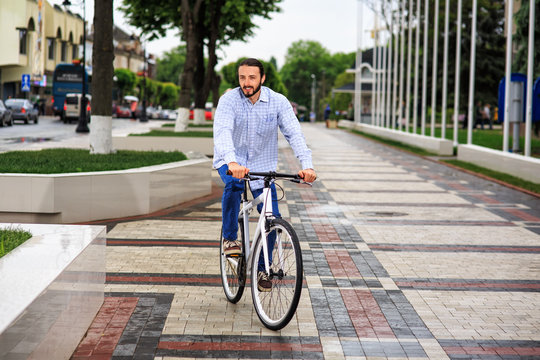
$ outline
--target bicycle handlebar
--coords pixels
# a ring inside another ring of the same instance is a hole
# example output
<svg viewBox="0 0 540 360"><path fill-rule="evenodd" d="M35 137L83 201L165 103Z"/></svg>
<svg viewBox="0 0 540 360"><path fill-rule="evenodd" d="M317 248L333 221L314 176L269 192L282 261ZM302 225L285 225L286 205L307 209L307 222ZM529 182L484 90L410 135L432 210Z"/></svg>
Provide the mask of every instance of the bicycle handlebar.
<svg viewBox="0 0 540 360"><path fill-rule="evenodd" d="M292 174L280 173L272 171L268 172L248 172L248 174L246 174L246 178L252 180L251 176L254 176L266 178L288 178L298 180L303 179L297 174ZM232 172L229 170L227 170L227 175L232 175Z"/></svg>

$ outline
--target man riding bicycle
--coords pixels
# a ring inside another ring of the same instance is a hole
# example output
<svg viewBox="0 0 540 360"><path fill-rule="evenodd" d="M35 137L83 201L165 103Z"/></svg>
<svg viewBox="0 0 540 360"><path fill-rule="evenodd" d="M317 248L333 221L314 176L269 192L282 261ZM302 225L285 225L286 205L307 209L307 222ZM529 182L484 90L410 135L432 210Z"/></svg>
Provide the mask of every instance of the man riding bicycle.
<svg viewBox="0 0 540 360"><path fill-rule="evenodd" d="M261 85L265 82L264 66L256 59L250 58L241 62L238 68L239 87L227 92L220 98L214 119L214 154L213 165L218 171L225 186L222 198L222 214L224 249L226 256L242 254L241 241L237 239L238 227L238 216L244 183L241 179L250 171L261 172L276 171L278 159L278 127L289 143L300 163L302 168L298 173L306 182L312 182L317 178L312 164L311 151L307 146L298 121L290 103L285 96ZM263 270L262 261L259 261L258 286L259 291L269 291L273 288L271 281ZM273 183L271 188L273 216L281 217L278 209L276 188ZM253 181L250 186L253 196L257 198L262 192L262 181ZM269 234L268 242L270 257L275 241L275 234ZM258 212L262 210L262 204L258 205ZM228 170L233 175L228 175Z"/></svg>

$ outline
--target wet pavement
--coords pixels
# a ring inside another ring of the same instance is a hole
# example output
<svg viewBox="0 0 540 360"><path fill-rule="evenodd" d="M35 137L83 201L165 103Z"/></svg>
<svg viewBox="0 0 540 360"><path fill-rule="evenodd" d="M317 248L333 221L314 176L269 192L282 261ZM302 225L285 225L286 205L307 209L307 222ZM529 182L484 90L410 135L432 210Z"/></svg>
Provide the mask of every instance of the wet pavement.
<svg viewBox="0 0 540 360"><path fill-rule="evenodd" d="M218 262L221 219L221 183L213 170L213 192L209 196L144 216L96 222L108 226L105 304L71 359L166 359L211 358L268 359L272 358L333 359L540 359L540 202L537 198L426 159L392 149L342 130L329 130L318 124L303 124L319 178L312 189L284 182L285 197L280 203L281 214L292 224L299 236L303 253L305 282L297 313L288 326L279 332L267 330L258 320L248 290L236 306L227 302L221 287ZM280 171L297 171L298 164L291 150L283 145L279 162Z"/></svg>
<svg viewBox="0 0 540 360"><path fill-rule="evenodd" d="M62 147L83 148L89 148L89 133L76 133L77 124L74 122L70 124L64 124L58 117L48 116L40 116L38 124L17 122L12 126L8 126L0 127L0 152L22 150L38 150L44 148ZM131 133L147 132L152 127L159 127L167 121L156 120L152 120L142 123L136 120L113 118L112 122L113 126L113 136L125 136Z"/></svg>

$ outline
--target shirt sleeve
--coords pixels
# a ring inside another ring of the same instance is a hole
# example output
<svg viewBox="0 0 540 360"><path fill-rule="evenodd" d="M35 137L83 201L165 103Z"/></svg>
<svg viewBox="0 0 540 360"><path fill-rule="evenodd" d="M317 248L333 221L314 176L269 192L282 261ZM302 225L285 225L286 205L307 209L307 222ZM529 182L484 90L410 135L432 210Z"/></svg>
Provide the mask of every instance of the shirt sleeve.
<svg viewBox="0 0 540 360"><path fill-rule="evenodd" d="M297 158L298 158L303 169L313 168L311 150L308 148L299 123L295 115L292 107L289 101L283 96L281 95L278 116L278 122L281 131L293 150Z"/></svg>
<svg viewBox="0 0 540 360"><path fill-rule="evenodd" d="M231 101L227 96L222 96L219 102L215 113L213 129L214 137L214 158L223 160L225 163L236 162L236 158L233 138L234 116L234 109Z"/></svg>

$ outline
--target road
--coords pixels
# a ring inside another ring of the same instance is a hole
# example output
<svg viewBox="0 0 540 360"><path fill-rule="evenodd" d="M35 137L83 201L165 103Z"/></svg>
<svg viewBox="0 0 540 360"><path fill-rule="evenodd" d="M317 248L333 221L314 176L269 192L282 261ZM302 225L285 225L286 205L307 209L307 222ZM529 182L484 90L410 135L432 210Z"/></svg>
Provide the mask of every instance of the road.
<svg viewBox="0 0 540 360"><path fill-rule="evenodd" d="M58 117L50 116L40 116L38 124L31 123L27 124L18 121L11 127L6 126L0 128L0 152L23 150L36 150L44 148L64 147L81 148L89 148L89 133L76 133L77 123L65 124ZM140 133L149 131L152 127L159 127L166 121L153 120L143 123L137 120L113 118L113 136L126 136L131 133Z"/></svg>

